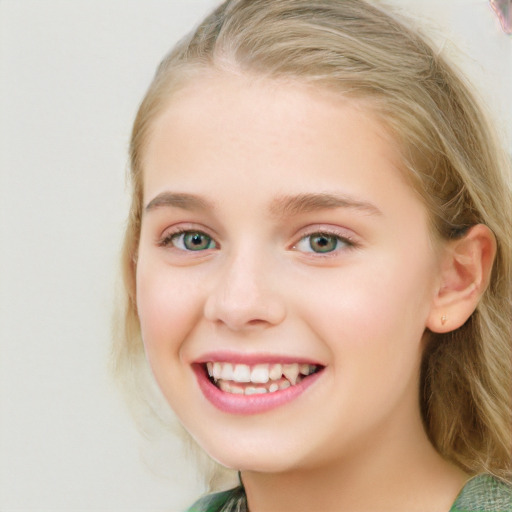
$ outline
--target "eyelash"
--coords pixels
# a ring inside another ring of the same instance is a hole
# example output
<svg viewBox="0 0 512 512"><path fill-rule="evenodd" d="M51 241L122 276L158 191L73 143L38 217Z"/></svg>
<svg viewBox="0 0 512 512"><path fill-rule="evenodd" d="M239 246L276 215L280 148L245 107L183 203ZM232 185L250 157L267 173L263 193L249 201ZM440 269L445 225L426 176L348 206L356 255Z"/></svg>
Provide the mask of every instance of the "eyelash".
<svg viewBox="0 0 512 512"><path fill-rule="evenodd" d="M164 247L168 247L173 244L176 249L186 252L200 252L209 249L218 248L218 244L211 236L204 232L200 230L190 229L176 229L176 230L166 234L158 243L159 246ZM206 237L214 244L214 247L207 247L204 249L198 249L195 251L191 249L177 247L173 242L181 237L184 237L188 234L193 235L197 235L201 236Z"/></svg>
<svg viewBox="0 0 512 512"><path fill-rule="evenodd" d="M308 255L314 255L315 258L326 258L335 256L343 249L348 250L357 248L358 244L350 237L343 233L328 229L324 230L320 229L303 235L291 248ZM184 229L177 229L165 235L158 243L159 246L164 247L174 246L175 249L185 252L202 252L213 249L218 249L219 245L212 237L203 231L199 230L182 228ZM175 241L181 237L185 237L187 234L205 237L209 240L208 246L204 248L192 249L187 248L183 239L181 243L182 247L175 246ZM336 243L334 249L323 251L307 250L304 248L300 249L300 244L306 243L309 238L309 249L311 249L312 238L315 237L327 239L328 244L330 239L335 239Z"/></svg>
<svg viewBox="0 0 512 512"><path fill-rule="evenodd" d="M328 257L332 257L336 255L342 250L349 250L359 247L355 240L354 240L345 233L341 233L334 230L325 230L321 229L319 230L310 232L302 236L298 242L293 245L293 249L298 250L299 245L309 239L309 247L311 247L312 238L316 236L320 238L332 239L336 239L336 245L333 249L324 252L311 250L302 250L301 252L310 255L314 255L314 257L320 257L324 258Z"/></svg>

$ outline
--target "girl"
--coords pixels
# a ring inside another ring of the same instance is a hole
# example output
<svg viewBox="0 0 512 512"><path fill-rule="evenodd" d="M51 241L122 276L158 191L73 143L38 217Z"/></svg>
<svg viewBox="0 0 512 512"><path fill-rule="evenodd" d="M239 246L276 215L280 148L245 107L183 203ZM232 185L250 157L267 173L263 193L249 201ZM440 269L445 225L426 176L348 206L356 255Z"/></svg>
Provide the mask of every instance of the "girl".
<svg viewBox="0 0 512 512"><path fill-rule="evenodd" d="M239 471L240 487L201 499L190 511L494 511L512 511L511 470L511 361L510 357L511 209L507 156L500 150L492 129L463 80L417 33L379 8L361 0L227 0L161 63L138 113L131 140L132 203L123 254L126 303L123 337L117 348L118 370L130 375L145 356L160 389L190 435L216 462Z"/></svg>

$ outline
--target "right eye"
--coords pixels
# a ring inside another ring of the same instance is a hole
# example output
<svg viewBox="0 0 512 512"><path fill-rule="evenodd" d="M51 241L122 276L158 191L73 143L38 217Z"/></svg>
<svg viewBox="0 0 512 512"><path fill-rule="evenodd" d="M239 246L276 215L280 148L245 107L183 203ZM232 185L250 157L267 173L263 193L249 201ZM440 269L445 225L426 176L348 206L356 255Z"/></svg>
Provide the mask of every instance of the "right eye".
<svg viewBox="0 0 512 512"><path fill-rule="evenodd" d="M200 231L188 230L190 231L182 231L168 235L164 239L160 245L167 246L171 245L180 250L187 251L202 251L216 248L217 246L216 242L208 235Z"/></svg>

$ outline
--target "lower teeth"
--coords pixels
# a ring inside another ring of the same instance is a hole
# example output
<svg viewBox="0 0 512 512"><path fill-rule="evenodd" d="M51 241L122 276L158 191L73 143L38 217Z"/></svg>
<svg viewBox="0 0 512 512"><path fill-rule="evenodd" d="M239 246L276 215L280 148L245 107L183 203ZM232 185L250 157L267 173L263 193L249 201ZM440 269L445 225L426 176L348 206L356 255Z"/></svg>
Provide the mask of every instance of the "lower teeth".
<svg viewBox="0 0 512 512"><path fill-rule="evenodd" d="M292 385L286 378L279 382L272 382L268 387L258 386L240 386L239 384L232 381L219 380L213 382L218 388L225 392L233 394L241 394L248 395L272 393L286 389ZM303 379L299 378L297 384Z"/></svg>

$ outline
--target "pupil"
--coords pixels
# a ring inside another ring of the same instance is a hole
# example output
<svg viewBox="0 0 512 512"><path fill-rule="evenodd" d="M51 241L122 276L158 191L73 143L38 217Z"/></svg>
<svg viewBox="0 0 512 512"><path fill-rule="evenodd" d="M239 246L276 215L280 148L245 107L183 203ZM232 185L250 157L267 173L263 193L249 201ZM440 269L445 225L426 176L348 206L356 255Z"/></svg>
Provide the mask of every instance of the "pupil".
<svg viewBox="0 0 512 512"><path fill-rule="evenodd" d="M209 237L206 236L200 233L191 233L186 235L185 236L184 243L187 249L194 250L202 250L208 248L209 244Z"/></svg>
<svg viewBox="0 0 512 512"><path fill-rule="evenodd" d="M310 245L314 252L329 252L333 251L336 247L337 241L336 237L327 235L319 235L312 237Z"/></svg>

